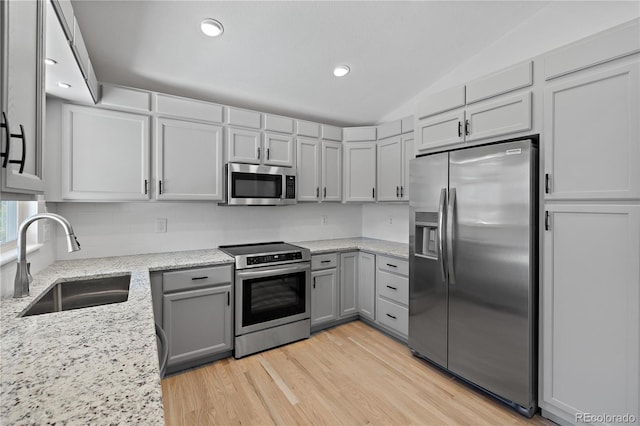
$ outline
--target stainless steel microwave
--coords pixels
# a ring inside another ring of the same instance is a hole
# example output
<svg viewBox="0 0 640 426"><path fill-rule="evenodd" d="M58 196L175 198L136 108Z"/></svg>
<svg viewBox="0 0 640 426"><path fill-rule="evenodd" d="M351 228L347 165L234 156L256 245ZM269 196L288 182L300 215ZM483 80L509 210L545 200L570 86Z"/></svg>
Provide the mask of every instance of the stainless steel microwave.
<svg viewBox="0 0 640 426"><path fill-rule="evenodd" d="M296 169L290 168L234 163L227 163L225 167L225 200L224 205L283 205L296 204Z"/></svg>

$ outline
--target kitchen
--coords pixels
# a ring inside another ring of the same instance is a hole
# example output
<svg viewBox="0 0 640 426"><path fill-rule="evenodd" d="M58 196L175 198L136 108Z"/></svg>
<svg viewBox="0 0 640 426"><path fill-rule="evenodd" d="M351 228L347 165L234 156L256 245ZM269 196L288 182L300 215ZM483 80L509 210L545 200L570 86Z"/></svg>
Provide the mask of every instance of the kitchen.
<svg viewBox="0 0 640 426"><path fill-rule="evenodd" d="M98 415L77 422L137 422L132 418L106 419L109 405L129 395L150 394L149 410L163 416L158 360L147 355L155 352L153 290L156 277L196 268L224 269L227 277L242 270L217 247L281 240L304 247L328 268L311 266L311 275L330 285L327 315L311 315L311 338L282 348L290 352L341 328L326 328L352 319L385 332L378 338L405 348L410 334L402 327L390 327L379 314L385 305L410 312L409 299L389 299L373 284L385 263L408 265L410 224L409 158L446 149L539 135L540 337L538 404L543 416L560 423L577 423L576 413L638 414L638 196L637 61L637 2L553 2L458 4L425 3L374 4L332 3L228 3L182 3L196 24L175 23L172 3L155 3L46 2L46 43L54 39L76 67L70 71L85 89L75 100L53 81L40 115L31 113L31 127L15 114L12 102L3 103L6 119L12 152L20 145L18 122L25 124L27 136L42 131L42 168L26 164L24 173L17 173L18 162L3 170L2 200L33 199L24 193L45 193L32 212L50 211L69 219L82 248L68 254L65 234L54 222L38 221L29 228L38 232L42 247L27 254L34 278L28 298L13 299L15 263L2 253L2 363L3 389L2 416L8 423L73 422L64 412L75 413L54 395L66 385L91 390L99 382L110 384L110 400L86 401ZM268 147L284 146L285 163L297 165L297 204L274 207L224 206L225 163L265 162ZM128 302L16 319L58 280L131 274ZM324 35L328 46L346 45L338 58L320 48L308 65L291 64L295 77L282 78L283 51L254 45L262 17L269 17L282 28L294 14L299 19L297 33L275 39L296 53L319 41L309 27ZM457 15L470 27L428 51L438 62L428 66L414 38L425 36L408 16L428 16L433 31L442 33ZM514 128L476 136L488 122L481 114L504 101L520 109L506 111L502 117L518 120ZM182 64L186 44L220 54L240 68ZM95 365L112 365L105 345L126 325L130 338L112 353L126 354L119 376L99 372ZM608 106L581 110L590 117L608 111L607 120L578 122L565 109L580 107L581 96L600 96ZM388 23L399 31L397 40L364 43L361 34L373 34L373 24ZM231 277L198 290L229 307ZM594 358L575 362L581 353L580 338L606 339L608 348L591 348ZM363 45L387 48L386 60L350 59ZM205 18L216 18L225 27L221 38L204 37L199 24ZM121 144L103 124L128 123L133 145ZM338 28L357 13L367 20L345 33L357 45L349 50ZM589 145L592 154L574 150L571 142L552 144L555 137L564 142L570 129ZM181 130L193 136L196 144L182 151L170 137ZM252 147L253 160L232 160L234 143ZM599 316L574 300L574 290L580 288L584 304L602 300ZM422 65L425 70L402 70L407 78L389 78L396 64ZM619 155L592 142L610 131ZM606 282L617 277L609 293L577 284ZM330 68L345 62L353 72L342 78L332 76ZM20 376L41 384L31 394L20 386ZM593 87L593 92L562 98L572 87ZM218 86L193 69L220 73ZM196 141L201 133L213 135L217 143L205 146ZM15 410L14 398L43 407ZM352 308L341 309L350 282ZM56 370L59 362L76 375L75 380ZM274 350L241 359L265 360ZM430 140L453 128L448 140ZM191 43L171 34L185 30ZM228 346L208 358L231 354ZM589 86L592 75L605 84ZM123 413L153 420L143 412ZM168 299L181 293L176 289L163 295ZM598 358L607 359L607 370L599 366ZM378 69L379 75L367 75L364 69ZM152 31L158 27L168 29L163 36ZM264 65L261 73L253 71L256 62ZM611 71L620 78L599 77ZM100 314L114 309L108 321ZM604 330L594 322L606 318ZM91 399L88 391L74 399ZM555 290L553 282L570 283ZM224 330L232 335L233 319ZM615 130L625 122L629 132ZM585 369L593 373L580 383ZM127 53L118 58L116 45ZM413 356L411 363L428 365ZM65 353L69 360L52 360ZM203 189L202 180L215 183ZM484 18L474 23L474 13Z"/></svg>

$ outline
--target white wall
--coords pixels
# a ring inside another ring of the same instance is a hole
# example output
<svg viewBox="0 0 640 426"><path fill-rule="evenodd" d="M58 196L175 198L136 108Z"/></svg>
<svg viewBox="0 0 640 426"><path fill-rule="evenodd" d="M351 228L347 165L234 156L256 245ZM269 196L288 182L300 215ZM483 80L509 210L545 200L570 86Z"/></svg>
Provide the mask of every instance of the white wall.
<svg viewBox="0 0 640 426"><path fill-rule="evenodd" d="M365 204L362 208L362 236L404 243L408 243L409 223L409 204L381 203L376 204Z"/></svg>
<svg viewBox="0 0 640 426"><path fill-rule="evenodd" d="M58 212L69 220L81 245L81 251L67 254L64 238L58 234L58 259L71 259L214 248L220 245L274 240L299 241L360 236L362 228L362 206L325 203L301 204L279 207L223 207L209 202L195 203L57 203ZM154 222L156 218L168 218L167 233L154 233ZM328 225L321 225L321 215L327 215Z"/></svg>
<svg viewBox="0 0 640 426"><path fill-rule="evenodd" d="M538 12L505 34L499 39L475 55L470 57L433 84L421 90L416 87L416 96L381 118L380 122L392 121L415 113L416 102L428 95L469 81L533 57L636 18L640 16L640 1L552 1Z"/></svg>

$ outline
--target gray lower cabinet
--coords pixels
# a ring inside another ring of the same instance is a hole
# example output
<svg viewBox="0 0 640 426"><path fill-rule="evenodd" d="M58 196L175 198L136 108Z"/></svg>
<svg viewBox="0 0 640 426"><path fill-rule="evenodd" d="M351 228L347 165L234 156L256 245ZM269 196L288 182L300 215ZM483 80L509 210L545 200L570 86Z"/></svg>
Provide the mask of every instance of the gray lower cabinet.
<svg viewBox="0 0 640 426"><path fill-rule="evenodd" d="M337 309L337 291L337 268L333 268L318 271L312 271L311 276L312 281L311 308L311 326L336 320L338 318Z"/></svg>
<svg viewBox="0 0 640 426"><path fill-rule="evenodd" d="M229 266L181 270L163 273L162 314L162 326L167 337L168 355L167 367L195 365L200 360L205 361L233 349L233 295L231 270Z"/></svg>
<svg viewBox="0 0 640 426"><path fill-rule="evenodd" d="M230 298L231 300L231 284L217 287L200 289L163 295L163 326L168 340L169 354L167 366L171 366L202 358L232 349L232 320Z"/></svg>
<svg viewBox="0 0 640 426"><path fill-rule="evenodd" d="M339 317L346 317L358 314L358 289L359 273L358 262L359 256L358 252L347 252L340 255L340 283Z"/></svg>
<svg viewBox="0 0 640 426"><path fill-rule="evenodd" d="M358 289L359 311L360 316L373 321L375 320L376 279L375 274L376 274L375 267L376 264L375 255L367 252L360 252L358 255L359 276L358 283Z"/></svg>

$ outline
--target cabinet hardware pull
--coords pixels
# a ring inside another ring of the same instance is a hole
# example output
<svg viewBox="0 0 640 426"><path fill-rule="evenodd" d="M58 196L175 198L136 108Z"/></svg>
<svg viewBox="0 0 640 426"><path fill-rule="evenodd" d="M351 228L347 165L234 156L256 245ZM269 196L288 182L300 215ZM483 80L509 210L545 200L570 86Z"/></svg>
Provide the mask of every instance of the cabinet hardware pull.
<svg viewBox="0 0 640 426"><path fill-rule="evenodd" d="M227 305L230 306L230 292L227 292Z"/></svg>
<svg viewBox="0 0 640 426"><path fill-rule="evenodd" d="M162 180L159 180L159 194L162 194L163 190L162 189Z"/></svg>
<svg viewBox="0 0 640 426"><path fill-rule="evenodd" d="M400 197L403 198L404 196L404 192L402 184L400 187Z"/></svg>
<svg viewBox="0 0 640 426"><path fill-rule="evenodd" d="M324 186L323 197L324 198L326 199L327 195L327 188L325 187Z"/></svg>
<svg viewBox="0 0 640 426"><path fill-rule="evenodd" d="M313 287L315 290L316 286L316 277L314 277L313 280Z"/></svg>
<svg viewBox="0 0 640 426"><path fill-rule="evenodd" d="M329 263L332 261L328 260L322 260L321 263Z"/></svg>
<svg viewBox="0 0 640 426"><path fill-rule="evenodd" d="M545 193L549 194L551 190L550 181L551 181L549 172L548 174L547 172L545 175Z"/></svg>
<svg viewBox="0 0 640 426"><path fill-rule="evenodd" d="M372 188L372 198L376 199L375 198L375 188Z"/></svg>
<svg viewBox="0 0 640 426"><path fill-rule="evenodd" d="M399 186L396 186L396 196L398 199L400 195L399 194Z"/></svg>
<svg viewBox="0 0 640 426"><path fill-rule="evenodd" d="M319 187L317 187L316 190L316 198L319 198Z"/></svg>
<svg viewBox="0 0 640 426"><path fill-rule="evenodd" d="M270 148L267 148L267 155L266 159L269 160L270 158Z"/></svg>
<svg viewBox="0 0 640 426"><path fill-rule="evenodd" d="M544 226L546 231L549 231L550 229L550 215L548 211L545 211L545 215Z"/></svg>
<svg viewBox="0 0 640 426"><path fill-rule="evenodd" d="M200 277L193 277L192 280L194 281L199 280L203 280L208 278L208 276L204 276Z"/></svg>
<svg viewBox="0 0 640 426"><path fill-rule="evenodd" d="M148 181L146 178L144 181L144 193L145 195L148 194Z"/></svg>
<svg viewBox="0 0 640 426"><path fill-rule="evenodd" d="M260 159L261 154L261 150L259 146L257 149L257 159Z"/></svg>
<svg viewBox="0 0 640 426"><path fill-rule="evenodd" d="M388 263L386 265L390 267L397 268L397 265L392 264Z"/></svg>
<svg viewBox="0 0 640 426"><path fill-rule="evenodd" d="M4 158L2 165L3 168L6 168L8 163L10 150L10 134L8 121L5 113L2 111L2 117L3 121L0 123L0 127L5 129L6 148L6 152L0 154L0 157Z"/></svg>
<svg viewBox="0 0 640 426"><path fill-rule="evenodd" d="M19 125L20 129L20 134L14 134L9 132L9 125L5 114L3 111L2 116L4 121L0 126L5 129L6 143L6 151L0 155L4 158L2 165L3 168L7 168L7 164L19 164L19 174L23 173L26 160L26 140L25 136L24 127L22 124ZM20 160L11 160L10 156L11 138L17 138L22 140L22 154Z"/></svg>
<svg viewBox="0 0 640 426"><path fill-rule="evenodd" d="M394 290L397 290L397 287L392 287L394 286L387 285L387 288Z"/></svg>
<svg viewBox="0 0 640 426"><path fill-rule="evenodd" d="M465 135L469 135L470 133L469 126L470 128L470 123L468 119L466 120L465 121Z"/></svg>
<svg viewBox="0 0 640 426"><path fill-rule="evenodd" d="M461 121L458 121L458 137L462 137L462 125Z"/></svg>
<svg viewBox="0 0 640 426"><path fill-rule="evenodd" d="M397 320L397 317L390 314L386 313L387 316L395 320L396 318Z"/></svg>

